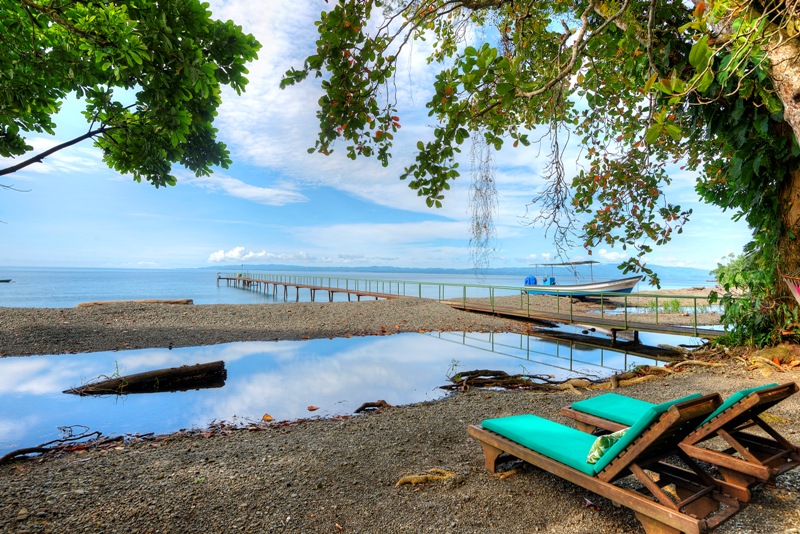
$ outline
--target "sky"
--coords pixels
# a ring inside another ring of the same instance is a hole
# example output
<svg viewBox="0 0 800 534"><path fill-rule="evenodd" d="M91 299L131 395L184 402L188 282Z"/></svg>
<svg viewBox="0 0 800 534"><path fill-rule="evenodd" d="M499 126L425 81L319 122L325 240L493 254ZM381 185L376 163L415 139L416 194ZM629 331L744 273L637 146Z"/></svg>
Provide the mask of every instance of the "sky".
<svg viewBox="0 0 800 534"><path fill-rule="evenodd" d="M302 67L304 58L313 53L316 34L314 22L327 4L317 0L270 0L262 10L245 0L210 0L215 18L233 20L263 43L258 60L249 65L249 85L241 97L226 89L215 125L235 164L201 179L177 166L178 186L159 189L109 170L90 141L74 146L1 180L25 192L0 191L0 238L4 244L0 266L174 268L273 263L322 267L392 266L397 267L471 268L470 241L469 172L454 182L441 209L432 209L398 177L412 160L416 141L432 137L432 123L423 108L431 93L434 72L426 63L426 43L416 43L402 63L396 79L402 128L395 137L394 158L386 169L373 159L351 161L345 157L344 144L330 156L307 152L316 139L317 123L314 113L321 89L313 79L282 91L278 86L282 75L291 67ZM526 223L529 202L544 184L540 176L545 163L545 149L508 147L496 154L498 210L495 216L497 239L489 267L520 267L556 259L552 233ZM729 254L739 254L751 233L744 223L731 221L733 213L700 203L694 189L694 175L674 169L667 199L695 212L684 232L646 257L648 264L712 269ZM68 101L58 116L56 136L31 135L27 140L39 152L85 132L89 128L80 113L80 101ZM597 248L590 259L615 264L628 256L620 249ZM565 160L577 161L580 148L575 141L566 149ZM585 250L576 249L568 259L589 259ZM469 169L469 150L467 146L461 168ZM12 161L0 159L0 168Z"/></svg>

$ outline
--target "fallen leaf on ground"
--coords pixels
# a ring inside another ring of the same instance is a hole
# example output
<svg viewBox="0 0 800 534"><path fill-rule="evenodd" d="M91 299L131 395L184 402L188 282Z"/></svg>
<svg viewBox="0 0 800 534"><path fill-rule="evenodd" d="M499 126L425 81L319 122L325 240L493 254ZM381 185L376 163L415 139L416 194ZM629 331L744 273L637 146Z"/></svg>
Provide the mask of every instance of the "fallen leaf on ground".
<svg viewBox="0 0 800 534"><path fill-rule="evenodd" d="M490 476L501 479L505 479L510 477L519 473L519 469L513 469L506 471L492 474Z"/></svg>

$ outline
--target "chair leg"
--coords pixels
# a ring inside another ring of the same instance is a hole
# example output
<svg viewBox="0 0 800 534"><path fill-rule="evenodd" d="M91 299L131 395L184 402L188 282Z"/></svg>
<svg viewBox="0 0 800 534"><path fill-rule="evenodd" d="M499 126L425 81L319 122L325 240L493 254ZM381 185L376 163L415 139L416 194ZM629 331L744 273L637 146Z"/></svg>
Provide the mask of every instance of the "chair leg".
<svg viewBox="0 0 800 534"><path fill-rule="evenodd" d="M580 421L575 421L576 427L583 432L588 433L594 433L594 432L597 428L596 426Z"/></svg>
<svg viewBox="0 0 800 534"><path fill-rule="evenodd" d="M756 484L759 480L757 478L723 466L716 466L718 471L723 477L724 481L730 485L740 489L745 492L747 492L749 498L749 488ZM741 502L743 500L737 496L737 497ZM747 502L748 499L742 502Z"/></svg>
<svg viewBox="0 0 800 534"><path fill-rule="evenodd" d="M640 512L635 512L635 516L639 520L647 534L680 534L681 531L651 517L645 515Z"/></svg>
<svg viewBox="0 0 800 534"><path fill-rule="evenodd" d="M684 507L687 512L699 518L704 518L717 511L720 509L720 502L709 496L703 496L693 501ZM693 496L697 492L694 490L675 485L675 491L680 499L687 499Z"/></svg>
<svg viewBox="0 0 800 534"><path fill-rule="evenodd" d="M498 458L504 451L485 442L480 442L483 449L485 458L485 469L491 473L496 473L496 464Z"/></svg>

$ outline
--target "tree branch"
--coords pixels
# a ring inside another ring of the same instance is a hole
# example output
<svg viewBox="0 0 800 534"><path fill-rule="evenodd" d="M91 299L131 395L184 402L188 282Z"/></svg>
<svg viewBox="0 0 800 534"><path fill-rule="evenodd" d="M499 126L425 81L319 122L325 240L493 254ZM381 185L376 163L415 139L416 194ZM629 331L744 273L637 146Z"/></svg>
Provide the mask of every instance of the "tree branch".
<svg viewBox="0 0 800 534"><path fill-rule="evenodd" d="M40 163L43 159L52 154L65 148L69 147L93 136L103 134L113 129L113 127L102 127L95 130L91 130L84 134L71 140L51 148L20 163L0 170L0 176L11 174L28 166L34 163Z"/></svg>
<svg viewBox="0 0 800 534"><path fill-rule="evenodd" d="M565 66L561 69L557 75L552 78L543 86L536 90L527 92L519 91L517 96L528 98L532 98L540 95L548 91L564 79L571 75L576 64L579 56L593 36L601 33L610 25L619 19L627 9L629 4L629 0L625 0L617 12L607 17L605 21L584 41L584 37L588 29L588 14L595 9L596 2L592 1L581 15L580 19L582 24L577 33L572 49L571 55Z"/></svg>

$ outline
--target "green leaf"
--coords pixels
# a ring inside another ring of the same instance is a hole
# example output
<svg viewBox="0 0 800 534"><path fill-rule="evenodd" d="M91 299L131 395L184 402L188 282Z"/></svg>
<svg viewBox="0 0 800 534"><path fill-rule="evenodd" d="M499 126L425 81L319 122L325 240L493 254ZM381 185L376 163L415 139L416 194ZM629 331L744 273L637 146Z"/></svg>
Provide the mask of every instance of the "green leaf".
<svg viewBox="0 0 800 534"><path fill-rule="evenodd" d="M658 77L658 73L654 72L645 84L644 89L644 93L649 93L651 90Z"/></svg>
<svg viewBox="0 0 800 534"><path fill-rule="evenodd" d="M704 70L707 66L712 53L708 47L709 35L705 35L699 39L692 47L689 54L689 62L696 70L700 71Z"/></svg>
<svg viewBox="0 0 800 534"><path fill-rule="evenodd" d="M663 126L660 124L653 124L646 132L645 139L648 144L654 144L657 140L663 130Z"/></svg>
<svg viewBox="0 0 800 534"><path fill-rule="evenodd" d="M715 79L714 74L710 70L706 70L701 77L700 81L698 85L698 91L702 93L708 90L711 85Z"/></svg>
<svg viewBox="0 0 800 534"><path fill-rule="evenodd" d="M506 95L514 92L515 88L514 84L506 83L499 83L497 87L496 91L498 95Z"/></svg>
<svg viewBox="0 0 800 534"><path fill-rule="evenodd" d="M666 124L663 129L669 134L672 139L676 141L680 141L683 136L682 132L680 128L674 124Z"/></svg>

